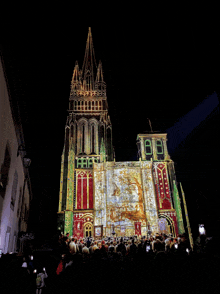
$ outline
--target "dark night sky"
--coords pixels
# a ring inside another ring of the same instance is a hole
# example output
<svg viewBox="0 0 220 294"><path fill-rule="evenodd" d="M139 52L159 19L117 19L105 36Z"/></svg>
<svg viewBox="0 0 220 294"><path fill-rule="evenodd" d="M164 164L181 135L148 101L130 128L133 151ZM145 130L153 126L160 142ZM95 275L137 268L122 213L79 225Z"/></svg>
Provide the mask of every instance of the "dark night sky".
<svg viewBox="0 0 220 294"><path fill-rule="evenodd" d="M107 84L107 95L110 115L113 127L113 137L117 161L136 160L136 134L149 130L147 118L151 120L153 130L163 132L175 125L177 121L197 106L209 95L218 90L217 85L219 78L219 52L220 46L215 20L209 13L200 14L193 10L191 12L173 15L158 13L152 14L147 13L146 19L133 23L132 18L124 19L114 17L111 23L104 20L104 14L97 25L78 22L69 12L63 23L53 15L35 14L19 21L11 28L8 21L1 43L7 71L8 79L12 94L17 95L20 104L24 134L27 152L32 161L30 171L34 201L34 211L38 211L34 218L33 223L46 231L53 230L56 219L56 213L58 205L61 155L64 141L64 130L67 114L70 86L75 60L82 67L88 30L91 25L96 61L102 60L105 80ZM215 114L194 130L181 149L174 150L170 157L176 161L177 179L182 183L186 196L190 219L195 233L199 222L209 222L209 228L216 219L214 215L218 192L217 179L219 175L213 153L219 133L219 115ZM203 167L204 151L206 150L204 174L197 172ZM204 205L209 210L204 214ZM208 141L203 138L205 133Z"/></svg>

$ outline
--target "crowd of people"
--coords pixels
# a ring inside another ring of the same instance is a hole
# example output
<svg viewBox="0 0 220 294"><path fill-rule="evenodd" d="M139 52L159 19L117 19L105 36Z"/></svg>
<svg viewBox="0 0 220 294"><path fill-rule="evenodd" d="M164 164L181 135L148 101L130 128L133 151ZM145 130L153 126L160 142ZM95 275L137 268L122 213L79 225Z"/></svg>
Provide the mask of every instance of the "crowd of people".
<svg viewBox="0 0 220 294"><path fill-rule="evenodd" d="M101 254L106 256L114 254L120 254L120 256L128 256L133 257L137 254L141 254L149 252L153 252L155 253L160 251L171 252L176 252L189 253L191 249L190 244L185 234L184 234L174 238L171 234L167 235L162 233L155 236L141 237L142 236L124 237L105 237L101 239L95 239L91 237L83 238L70 237L68 232L65 236L61 234L58 241L58 245L59 251L63 254L81 254L85 257L93 254L97 250L99 250Z"/></svg>
<svg viewBox="0 0 220 294"><path fill-rule="evenodd" d="M0 277L4 277L4 282L7 287L7 292L20 293L31 293L43 294L50 293L59 293L64 290L70 293L76 292L85 293L112 293L117 289L125 293L130 293L130 288L137 284L140 291L148 289L150 292L160 293L160 289L157 288L158 283L165 283L167 287L178 288L180 283L187 280L187 283L181 285L181 289L190 293L190 283L197 283L197 289L201 291L204 287L207 277L202 275L208 271L214 274L218 263L216 257L211 259L211 265L207 264L209 261L205 251L199 251L199 244L203 244L202 249L207 242L204 236L200 236L198 244L195 244L193 252L186 234L175 237L171 235L159 234L152 236L143 237L139 236L125 237L105 237L98 239L92 237L82 238L77 238L67 235L61 235L54 240L51 251L44 252L36 251L25 256L19 257L19 262L10 265L11 274L8 274L6 269L9 263L5 262L4 271ZM198 283L197 273L203 278L201 284ZM203 263L200 262L198 252L203 254ZM6 279L13 277L13 284ZM176 293L181 293L179 288ZM2 260L6 260L6 255Z"/></svg>

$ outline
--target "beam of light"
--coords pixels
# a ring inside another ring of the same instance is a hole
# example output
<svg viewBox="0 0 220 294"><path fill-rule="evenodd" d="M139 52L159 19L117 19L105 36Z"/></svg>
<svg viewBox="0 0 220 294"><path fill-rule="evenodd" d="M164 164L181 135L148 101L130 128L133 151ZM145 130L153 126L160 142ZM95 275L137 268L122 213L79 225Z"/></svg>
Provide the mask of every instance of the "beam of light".
<svg viewBox="0 0 220 294"><path fill-rule="evenodd" d="M178 147L194 129L200 125L203 121L207 119L208 115L210 115L213 110L219 105L218 97L216 92L214 92L214 93L206 98L197 106L178 121L174 126L170 128L165 131L168 135L168 149L170 153L174 152Z"/></svg>

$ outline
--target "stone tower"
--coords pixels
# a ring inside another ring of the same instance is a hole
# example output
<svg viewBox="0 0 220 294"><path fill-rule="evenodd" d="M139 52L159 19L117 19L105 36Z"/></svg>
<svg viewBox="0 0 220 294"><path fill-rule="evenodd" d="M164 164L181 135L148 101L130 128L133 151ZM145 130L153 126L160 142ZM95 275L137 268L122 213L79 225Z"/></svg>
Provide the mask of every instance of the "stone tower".
<svg viewBox="0 0 220 294"><path fill-rule="evenodd" d="M101 60L97 66L94 52L91 28L89 28L83 64L81 71L77 61L75 64L71 84L69 100L69 107L65 130L65 139L61 165L60 192L58 218L58 228L65 232L73 233L72 228L74 217L74 212L79 212L87 213L89 224L88 230L90 230L93 210L93 162L98 163L113 160L112 133L112 127L108 111L108 106L106 92L106 83L104 82L102 65ZM79 229L80 223L76 222Z"/></svg>

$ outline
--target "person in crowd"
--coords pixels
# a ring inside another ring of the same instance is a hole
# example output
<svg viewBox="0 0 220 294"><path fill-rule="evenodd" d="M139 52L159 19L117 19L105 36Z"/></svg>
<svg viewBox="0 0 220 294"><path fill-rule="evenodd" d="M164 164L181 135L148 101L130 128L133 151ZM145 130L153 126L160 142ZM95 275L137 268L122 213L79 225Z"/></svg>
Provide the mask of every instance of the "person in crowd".
<svg viewBox="0 0 220 294"><path fill-rule="evenodd" d="M93 247L93 252L98 249L99 249L97 245L97 241L95 241Z"/></svg>
<svg viewBox="0 0 220 294"><path fill-rule="evenodd" d="M36 294L42 294L42 292L45 287L45 280L48 276L46 272L46 269L44 268L40 268L39 272L37 273L36 282Z"/></svg>
<svg viewBox="0 0 220 294"><path fill-rule="evenodd" d="M132 239L132 244L130 246L130 256L132 257L136 254L137 250L137 245L136 247L135 241L136 240Z"/></svg>
<svg viewBox="0 0 220 294"><path fill-rule="evenodd" d="M101 243L101 248L100 246L99 250L102 255L103 256L107 256L107 252L108 248L107 249L105 243L104 239Z"/></svg>
<svg viewBox="0 0 220 294"><path fill-rule="evenodd" d="M89 248L91 243L91 241L89 237L88 237L86 242L87 244L88 249Z"/></svg>
<svg viewBox="0 0 220 294"><path fill-rule="evenodd" d="M24 256L23 260L22 265L21 267L23 272L26 273L30 274L30 269L28 267L28 263L26 258Z"/></svg>
<svg viewBox="0 0 220 294"><path fill-rule="evenodd" d="M71 254L75 254L77 251L76 245L75 242L75 238L72 238L70 243L69 244L69 249Z"/></svg>
<svg viewBox="0 0 220 294"><path fill-rule="evenodd" d="M105 240L102 240L101 244L103 248L104 245L104 247L106 252L108 252L108 245L107 245Z"/></svg>
<svg viewBox="0 0 220 294"><path fill-rule="evenodd" d="M34 268L33 255L31 255L30 257L29 255L28 268L30 273L33 273Z"/></svg>
<svg viewBox="0 0 220 294"><path fill-rule="evenodd" d="M119 240L118 242L115 238L114 244L113 242L115 248L114 252L117 252L117 248L119 244Z"/></svg>
<svg viewBox="0 0 220 294"><path fill-rule="evenodd" d="M166 252L170 252L170 243L171 237L169 236L167 236L164 242L165 242L165 250Z"/></svg>
<svg viewBox="0 0 220 294"><path fill-rule="evenodd" d="M62 273L65 268L65 254L63 254L61 259L57 267L56 272L57 275L60 275L61 271Z"/></svg>
<svg viewBox="0 0 220 294"><path fill-rule="evenodd" d="M152 248L151 244L150 239L148 240L147 238L144 242L143 247L143 252L148 252L152 250Z"/></svg>
<svg viewBox="0 0 220 294"><path fill-rule="evenodd" d="M89 248L90 256L93 252L93 248L94 244L92 241Z"/></svg>
<svg viewBox="0 0 220 294"><path fill-rule="evenodd" d="M190 244L188 238L187 240L187 236L185 233L181 235L181 238L180 243L178 247L178 251L181 253L186 253L186 249L189 249L190 248Z"/></svg>
<svg viewBox="0 0 220 294"><path fill-rule="evenodd" d="M154 252L162 251L161 250L161 242L159 238L157 237L153 243L153 246L152 247Z"/></svg>
<svg viewBox="0 0 220 294"><path fill-rule="evenodd" d="M109 247L108 248L108 252L113 253L115 248L114 249L113 241L111 241Z"/></svg>
<svg viewBox="0 0 220 294"><path fill-rule="evenodd" d="M123 238L121 238L120 242L117 247L117 252L121 252L122 255L125 255L126 251L126 248L123 241Z"/></svg>
<svg viewBox="0 0 220 294"><path fill-rule="evenodd" d="M174 248L175 240L174 238L170 238L169 247L170 247L169 250L170 252L174 252L175 246Z"/></svg>
<svg viewBox="0 0 220 294"><path fill-rule="evenodd" d="M132 241L130 240L128 240L126 248L126 254L128 255L130 252L130 248Z"/></svg>
<svg viewBox="0 0 220 294"><path fill-rule="evenodd" d="M137 252L138 254L142 254L143 252L143 244L144 244L143 240L139 240L137 246Z"/></svg>
<svg viewBox="0 0 220 294"><path fill-rule="evenodd" d="M82 252L83 255L86 255L90 254L89 250L87 246L87 245L86 241L83 245Z"/></svg>
<svg viewBox="0 0 220 294"><path fill-rule="evenodd" d="M75 237L76 248L77 252L82 253L83 245L84 243L82 239L79 239L77 243L77 239Z"/></svg>

